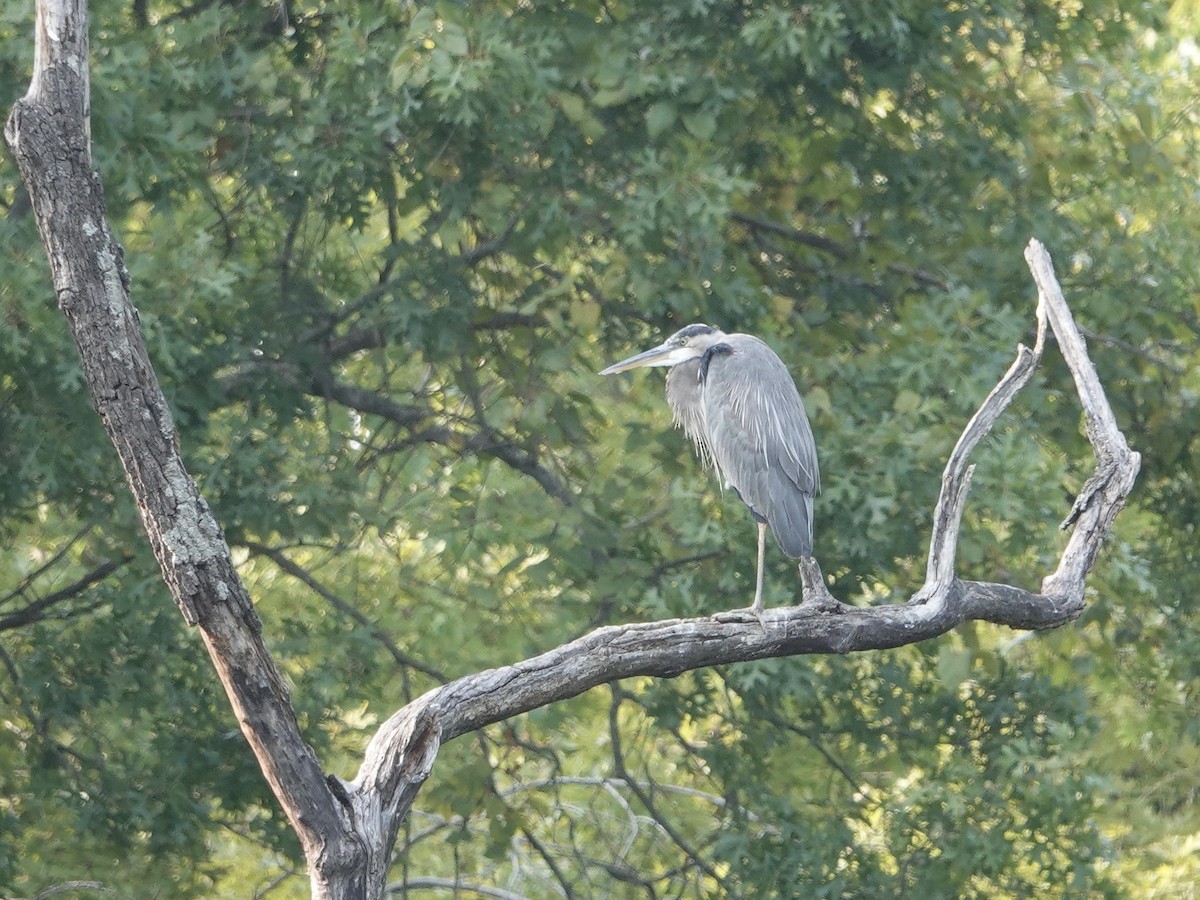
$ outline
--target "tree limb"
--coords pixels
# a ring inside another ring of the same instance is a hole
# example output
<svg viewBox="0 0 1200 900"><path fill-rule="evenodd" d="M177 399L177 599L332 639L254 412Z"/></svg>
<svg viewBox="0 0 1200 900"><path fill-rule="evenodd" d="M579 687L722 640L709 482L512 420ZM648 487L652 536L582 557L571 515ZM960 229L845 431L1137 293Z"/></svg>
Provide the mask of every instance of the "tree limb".
<svg viewBox="0 0 1200 900"><path fill-rule="evenodd" d="M71 549L77 543L92 530L93 526L86 525L67 540L43 563L32 571L24 575L16 586L0 599L0 607L24 595L33 583L62 560Z"/></svg>
<svg viewBox="0 0 1200 900"><path fill-rule="evenodd" d="M107 894L116 892L100 882L94 881L75 880L56 884L39 891L35 896L35 900L47 900L51 897L66 893L72 893L80 891L92 891Z"/></svg>
<svg viewBox="0 0 1200 900"><path fill-rule="evenodd" d="M1062 353L1072 374L1085 416L1085 430L1096 457L1097 468L1082 490L1062 528L1076 525L1057 570L1043 581L1042 592L1082 597L1086 575L1091 569L1116 516L1131 491L1140 467L1140 454L1131 450L1119 428L1095 369L1088 356L1084 340L1077 327L1055 276L1049 254L1040 242L1031 240L1024 254L1039 290L1040 304L1044 304Z"/></svg>
<svg viewBox="0 0 1200 900"><path fill-rule="evenodd" d="M723 888L728 888L726 881L660 812L649 791L644 789L628 772L621 744L619 721L619 710L624 695L618 682L613 682L610 686L612 695L608 717L610 741L613 753L614 777L623 782L669 839L679 848L695 867Z"/></svg>
<svg viewBox="0 0 1200 900"><path fill-rule="evenodd" d="M422 423L441 418L431 408L399 402L387 394L340 381L328 373L306 376L288 362L273 362L287 379L312 396L320 397L361 413L373 415L412 432L410 436L396 443L397 448L419 443L438 444L459 452L469 452L491 457L532 478L546 493L566 506L577 505L573 493L560 477L540 462L535 452L520 446L517 441L487 424L480 414L475 422L479 430L473 433L459 431L439 423L420 429ZM231 396L251 384L263 363L242 367L220 380L221 388Z"/></svg>
<svg viewBox="0 0 1200 900"><path fill-rule="evenodd" d="M819 234L799 230L790 226L740 212L734 212L729 215L731 219L755 231L764 231L829 254L839 259L845 259L849 252L840 244Z"/></svg>

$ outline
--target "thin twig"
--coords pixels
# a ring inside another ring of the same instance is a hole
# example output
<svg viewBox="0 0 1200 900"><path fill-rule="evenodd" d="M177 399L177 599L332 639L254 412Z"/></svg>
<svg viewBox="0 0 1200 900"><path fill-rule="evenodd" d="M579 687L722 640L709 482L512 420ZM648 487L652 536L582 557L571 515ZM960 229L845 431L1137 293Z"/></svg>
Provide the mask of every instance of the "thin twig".
<svg viewBox="0 0 1200 900"><path fill-rule="evenodd" d="M725 885L725 880L709 863L674 827L659 811L649 792L642 789L640 783L631 777L626 767L622 750L618 715L623 695L619 683L614 682L609 685L613 696L609 706L609 731L615 775L628 786L630 790L663 831L692 862L695 866L720 885Z"/></svg>
<svg viewBox="0 0 1200 900"><path fill-rule="evenodd" d="M104 579L132 559L131 555L112 560L108 560L98 565L71 584L51 593L0 619L0 632L33 623L46 618L49 610L56 605L79 595Z"/></svg>
<svg viewBox="0 0 1200 900"><path fill-rule="evenodd" d="M244 540L240 543L253 554L269 559L283 571L300 581L337 610L368 631L387 651L398 665L418 671L442 683L448 682L449 678L445 673L420 661L401 650L388 635L351 604L324 586L307 570L287 557L282 551L251 540Z"/></svg>

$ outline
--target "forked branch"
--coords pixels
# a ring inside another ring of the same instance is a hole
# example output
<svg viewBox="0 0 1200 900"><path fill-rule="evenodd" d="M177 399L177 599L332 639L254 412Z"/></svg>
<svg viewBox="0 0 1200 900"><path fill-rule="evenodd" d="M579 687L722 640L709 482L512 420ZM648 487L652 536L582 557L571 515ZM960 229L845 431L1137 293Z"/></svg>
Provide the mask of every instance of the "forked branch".
<svg viewBox="0 0 1200 900"><path fill-rule="evenodd" d="M398 774L397 762L405 758L404 745L416 719L424 721L418 751L426 755L430 741L443 741L582 692L615 679L636 676L672 677L695 668L771 657L884 649L917 642L943 634L964 621L980 620L1022 629L1049 629L1073 620L1084 609L1084 580L1136 478L1141 456L1128 449L1059 287L1046 249L1034 239L1025 252L1039 290L1035 348L1018 347L1016 359L967 425L947 462L935 514L925 583L907 604L867 608L847 606L828 594L815 561L804 561L805 605L766 611L760 623L731 621L722 616L610 626L523 662L468 676L431 691L396 713L374 736L352 788L356 791L411 789ZM955 572L955 546L971 476L970 454L1032 375L1044 351L1047 324L1052 328L1074 377L1088 422L1087 434L1097 454L1097 470L1075 506L1076 529L1055 572L1044 580L1040 594L1010 585L961 580ZM396 816L407 810L396 804Z"/></svg>

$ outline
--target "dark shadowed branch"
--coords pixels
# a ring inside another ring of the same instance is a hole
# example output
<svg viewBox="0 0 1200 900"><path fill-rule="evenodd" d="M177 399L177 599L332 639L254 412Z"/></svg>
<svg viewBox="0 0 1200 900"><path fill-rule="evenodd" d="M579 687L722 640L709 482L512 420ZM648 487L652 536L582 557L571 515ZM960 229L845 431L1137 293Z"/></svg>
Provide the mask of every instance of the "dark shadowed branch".
<svg viewBox="0 0 1200 900"><path fill-rule="evenodd" d="M754 231L761 231L776 235L796 243L802 244L829 254L839 259L844 259L848 254L847 250L835 241L821 235L800 230L786 225L743 213L733 212L730 218Z"/></svg>
<svg viewBox="0 0 1200 900"><path fill-rule="evenodd" d="M420 672L437 681L445 683L449 680L444 674L401 650L390 636L383 632L352 604L326 587L309 571L292 560L281 550L253 541L245 540L240 543L252 554L269 559L282 571L299 581L325 600L336 610L363 628L382 645L398 666Z"/></svg>
<svg viewBox="0 0 1200 900"><path fill-rule="evenodd" d="M0 609L15 607L0 617L0 631L21 627L52 617L61 618L81 613L81 606L75 605L66 610L55 610L59 605L86 594L93 587L133 558L127 553L116 559L101 561L70 584L39 596L34 589L37 582L49 577L52 570L66 559L71 549L91 531L93 527L89 526L78 532L60 546L44 563L25 575L7 594L0 598ZM95 604L87 603L82 609L90 609Z"/></svg>
<svg viewBox="0 0 1200 900"><path fill-rule="evenodd" d="M68 585L29 602L22 607L0 618L0 631L22 627L49 617L55 607L64 602L84 594L91 588L102 581L130 560L130 555L113 560L107 560L94 567L75 581Z"/></svg>
<svg viewBox="0 0 1200 900"><path fill-rule="evenodd" d="M614 776L625 785L664 833L684 854L691 863L716 883L727 889L727 883L705 858L659 811L648 787L643 787L628 771L622 746L619 721L619 713L624 694L617 682L610 683L611 695L608 718L610 742L612 749Z"/></svg>

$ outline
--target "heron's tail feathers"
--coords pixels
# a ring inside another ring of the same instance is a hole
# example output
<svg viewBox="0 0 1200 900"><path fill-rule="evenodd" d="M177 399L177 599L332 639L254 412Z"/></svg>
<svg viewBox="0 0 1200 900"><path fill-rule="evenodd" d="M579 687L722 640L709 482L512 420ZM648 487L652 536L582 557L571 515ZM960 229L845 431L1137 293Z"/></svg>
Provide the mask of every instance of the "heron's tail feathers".
<svg viewBox="0 0 1200 900"><path fill-rule="evenodd" d="M768 519L769 524L782 551L791 558L798 558L813 555L813 497L809 494L797 491L783 491L781 496L773 497L773 508Z"/></svg>

